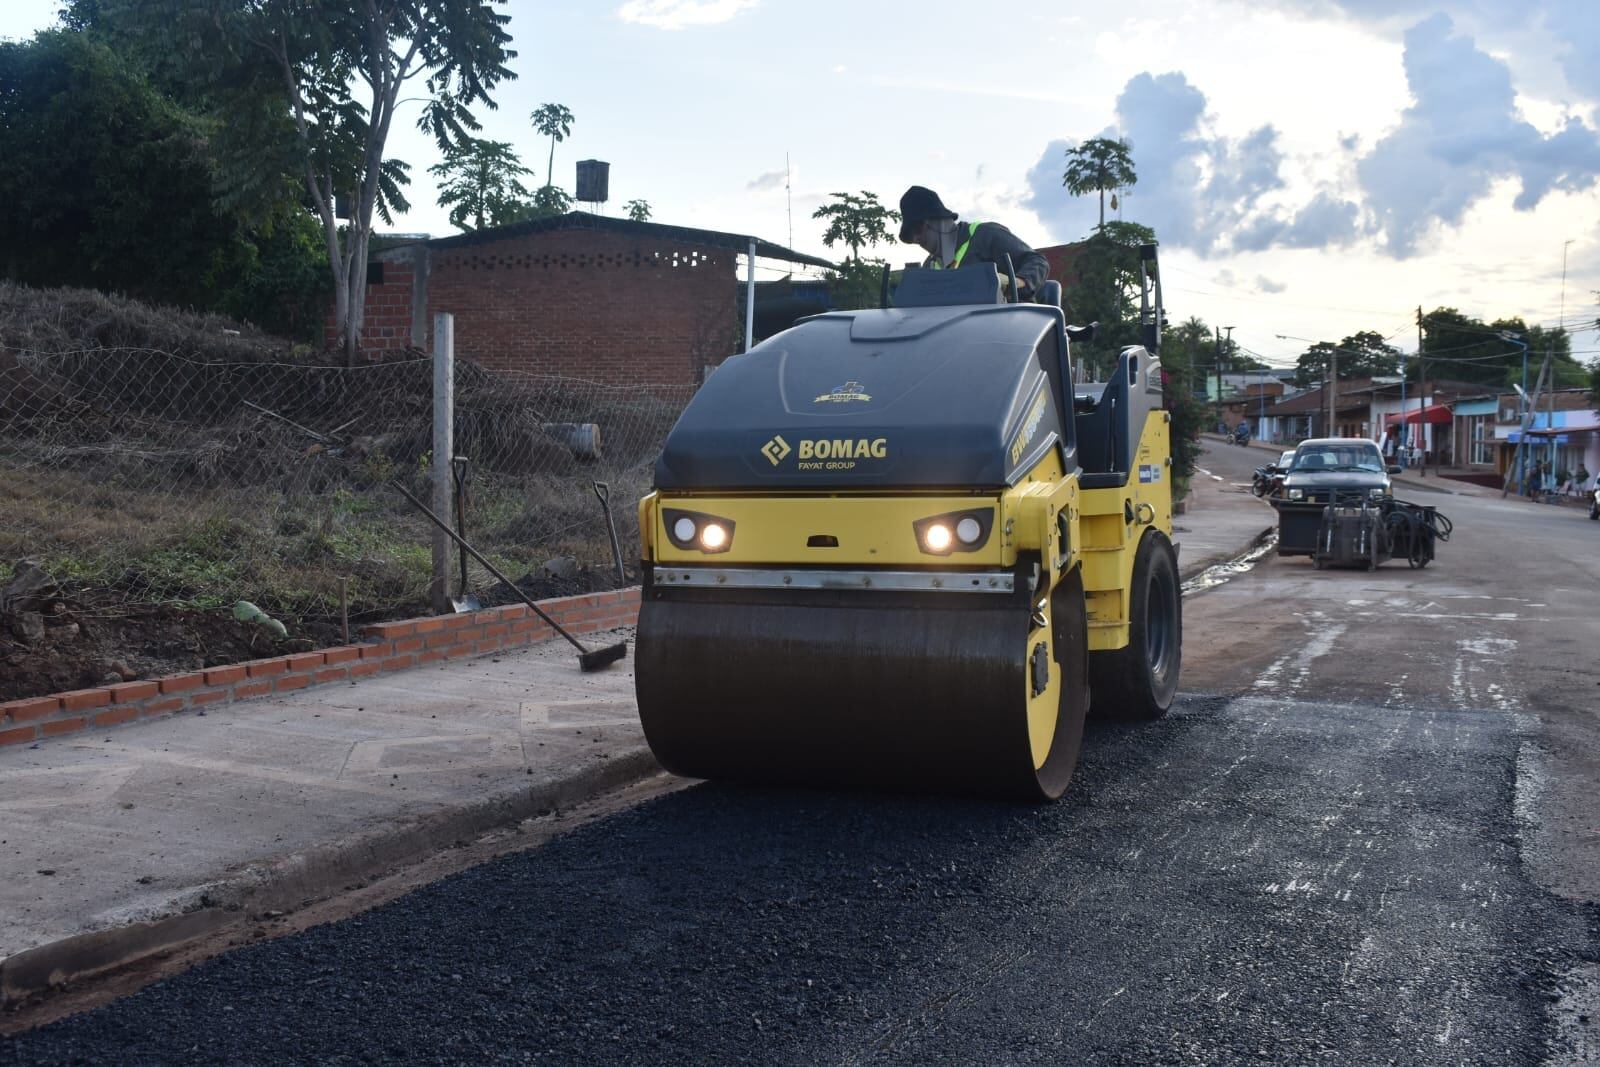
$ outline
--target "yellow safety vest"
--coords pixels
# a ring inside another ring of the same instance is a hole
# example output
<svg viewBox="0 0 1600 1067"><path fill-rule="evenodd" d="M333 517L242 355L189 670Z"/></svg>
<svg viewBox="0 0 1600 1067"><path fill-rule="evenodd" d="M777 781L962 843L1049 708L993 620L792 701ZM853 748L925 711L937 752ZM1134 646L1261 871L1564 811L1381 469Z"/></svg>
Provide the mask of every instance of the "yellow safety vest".
<svg viewBox="0 0 1600 1067"><path fill-rule="evenodd" d="M959 268L972 240L976 230L983 223L975 222L969 222L964 224L969 229L966 238L957 248L951 264L951 269ZM942 265L935 256L932 269L943 269Z"/></svg>

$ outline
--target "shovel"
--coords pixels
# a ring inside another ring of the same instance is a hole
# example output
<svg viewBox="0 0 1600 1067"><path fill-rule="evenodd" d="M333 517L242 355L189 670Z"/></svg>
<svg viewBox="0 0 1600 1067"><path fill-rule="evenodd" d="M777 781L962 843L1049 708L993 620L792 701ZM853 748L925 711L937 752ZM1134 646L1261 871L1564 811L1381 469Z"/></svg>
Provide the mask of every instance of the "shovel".
<svg viewBox="0 0 1600 1067"><path fill-rule="evenodd" d="M467 587L468 576L467 565L468 556L465 546L466 483L470 474L470 458L461 456L452 457L452 475L454 484L457 543L460 547L459 570L459 593L450 598L454 612L461 613L480 611L481 605L477 597L469 593Z"/></svg>
<svg viewBox="0 0 1600 1067"><path fill-rule="evenodd" d="M609 504L609 487L606 482L594 481L592 487L602 507L607 526L612 551L620 587L627 586L627 581L614 519Z"/></svg>
<svg viewBox="0 0 1600 1067"><path fill-rule="evenodd" d="M626 651L626 643L620 643L591 651L541 609L536 602L458 534L449 525L398 481L391 480L388 484L415 506L493 576L508 587L537 615L579 651L580 669L585 672L596 671L624 658Z"/></svg>

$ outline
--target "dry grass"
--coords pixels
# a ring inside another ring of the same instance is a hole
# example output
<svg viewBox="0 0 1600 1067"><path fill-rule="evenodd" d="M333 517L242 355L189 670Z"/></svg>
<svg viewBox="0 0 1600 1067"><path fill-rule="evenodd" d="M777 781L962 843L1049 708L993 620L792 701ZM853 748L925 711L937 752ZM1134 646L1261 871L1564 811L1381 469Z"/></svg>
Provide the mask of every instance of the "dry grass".
<svg viewBox="0 0 1600 1067"><path fill-rule="evenodd" d="M159 307L86 289L38 289L0 281L0 346L46 355L93 349L146 349L207 362L254 363L288 359L294 350L292 343L263 333L248 324L219 315Z"/></svg>
<svg viewBox="0 0 1600 1067"><path fill-rule="evenodd" d="M431 565L431 526L383 482L399 476L427 499L431 443L431 366L425 357L345 369L221 317L170 311L81 290L32 290L0 282L0 508L0 571L17 558L37 558L86 602L221 605L248 598L271 612L304 618L337 615L340 577L348 577L355 614L424 610ZM607 481L625 561L637 557L636 500L648 488L658 447L693 390L683 387L610 387L568 378L490 373L462 357L457 368L455 453L472 459L466 536L516 580L552 556L573 555L601 587L615 579L610 543L592 481ZM569 427L593 427L602 445L597 453L572 446ZM493 584L486 572L473 574L477 589Z"/></svg>

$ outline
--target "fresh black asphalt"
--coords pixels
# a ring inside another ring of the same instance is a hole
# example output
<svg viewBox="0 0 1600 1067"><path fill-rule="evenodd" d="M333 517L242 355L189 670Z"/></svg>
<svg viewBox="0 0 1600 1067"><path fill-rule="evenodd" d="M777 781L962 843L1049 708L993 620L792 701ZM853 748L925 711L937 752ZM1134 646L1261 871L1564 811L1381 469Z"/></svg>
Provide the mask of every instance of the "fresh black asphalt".
<svg viewBox="0 0 1600 1067"><path fill-rule="evenodd" d="M1539 1063L1554 1037L1546 1012L1560 974L1597 946L1597 917L1534 886L1518 858L1516 718L1502 711L1414 710L1239 698L1186 698L1163 723L1091 730L1078 774L1064 801L1040 808L910 796L756 791L703 784L576 830L539 849L492 861L353 919L234 952L113 1004L0 1044L0 1060L18 1063L720 1062L821 1063Z"/></svg>

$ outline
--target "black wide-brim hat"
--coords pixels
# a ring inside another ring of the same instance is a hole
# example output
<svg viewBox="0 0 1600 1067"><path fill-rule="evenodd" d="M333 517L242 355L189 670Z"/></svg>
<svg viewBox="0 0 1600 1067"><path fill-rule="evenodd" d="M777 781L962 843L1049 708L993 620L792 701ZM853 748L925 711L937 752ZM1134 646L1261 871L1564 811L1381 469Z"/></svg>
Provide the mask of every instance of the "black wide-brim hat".
<svg viewBox="0 0 1600 1067"><path fill-rule="evenodd" d="M901 226L899 238L902 243L915 243L914 233L924 221L935 219L957 219L957 214L946 207L936 193L925 187L913 184L900 199Z"/></svg>

